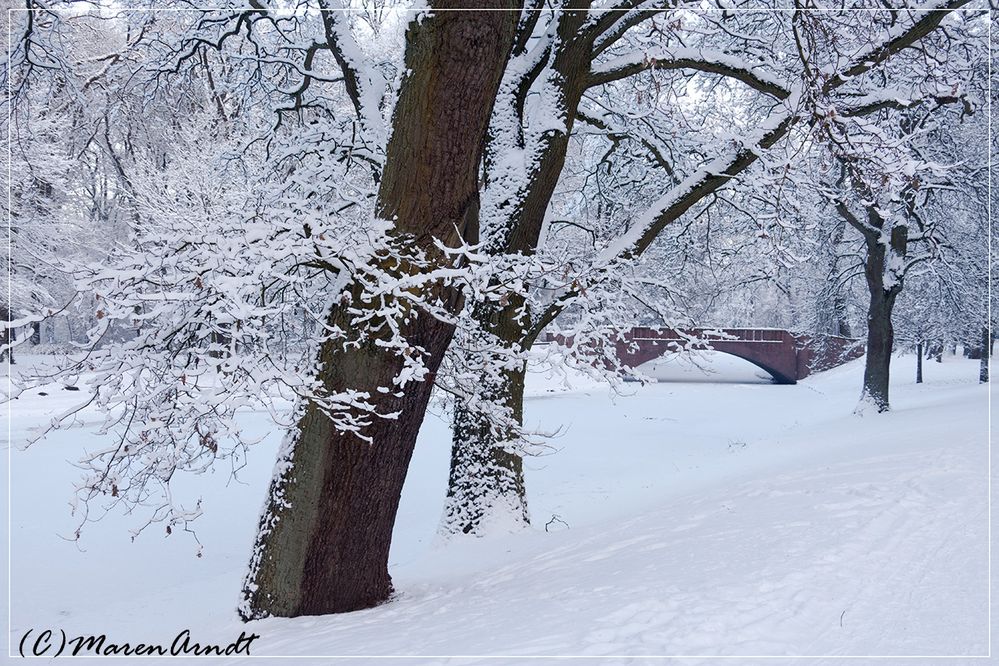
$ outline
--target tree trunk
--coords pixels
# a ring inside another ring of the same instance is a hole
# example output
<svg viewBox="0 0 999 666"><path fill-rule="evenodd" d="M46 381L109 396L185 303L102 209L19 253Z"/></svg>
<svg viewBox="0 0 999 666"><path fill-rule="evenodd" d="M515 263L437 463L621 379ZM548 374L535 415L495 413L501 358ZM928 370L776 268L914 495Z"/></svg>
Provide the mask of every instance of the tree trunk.
<svg viewBox="0 0 999 666"><path fill-rule="evenodd" d="M369 393L368 401L382 414L395 414L395 418L376 418L363 432L371 443L336 429L314 404L305 405L300 421L282 449L263 514L239 610L244 619L322 614L367 608L387 600L392 588L387 566L391 536L403 482L432 388L431 379L407 384L402 395L377 389L390 386L404 364L400 354L369 339L354 347L339 341L325 343L317 359L320 377L328 391L354 390ZM406 76L401 87L378 194L377 215L395 223L394 239L425 251L440 263L445 259L435 248L436 239L454 247L469 224L478 224L477 172L488 119L519 14L513 11L436 11L411 24L407 33ZM412 348L421 349L427 369L434 374L454 331L452 326L420 311L398 326ZM333 307L329 323L350 330L348 305L359 307L361 288L354 284L348 304ZM440 286L425 295L458 307L458 295ZM383 270L404 275L418 269L403 261L386 261ZM480 1L478 6L511 10L511 0ZM455 3L432 2L435 10Z"/></svg>
<svg viewBox="0 0 999 666"><path fill-rule="evenodd" d="M991 341L991 331L987 324L982 331L982 350L980 359L980 372L979 377L980 383L987 383L989 380L989 365Z"/></svg>
<svg viewBox="0 0 999 666"><path fill-rule="evenodd" d="M498 526L508 531L529 525L522 456L516 451L520 436L519 427L523 422L523 399L526 362L490 374L488 366L474 387L478 404L492 405L517 424L511 428L494 422L489 415L458 401L455 408L451 464L447 497L439 531L442 535L461 534L480 535ZM511 294L507 303L481 302L475 304L473 313L481 328L494 336L488 340L513 354L523 349L527 308L523 295ZM487 358L486 364L495 368L508 359L498 359L494 362Z"/></svg>
<svg viewBox="0 0 999 666"><path fill-rule="evenodd" d="M923 383L923 343L919 342L917 345L917 349L916 354L917 358L916 379L916 383Z"/></svg>
<svg viewBox="0 0 999 666"><path fill-rule="evenodd" d="M459 403L456 407L448 493L440 530L442 534L479 534L496 523L512 529L529 524L521 455L507 448L516 434L498 435L484 416ZM574 0L563 6L566 11L559 15L557 31L560 43L550 67L556 74L557 94L567 122L564 130L547 132L543 141L539 142L527 188L521 191L506 193L513 202L507 217L484 243L485 252L535 254L550 203L560 179L580 101L587 86L593 44L583 27L589 17L586 10L591 3L584 0ZM495 334L508 349L522 349L525 344L524 303L523 298L515 297L506 306L480 302L474 306L475 315L483 328ZM499 382L482 378L480 398L510 410L518 423L522 422L524 367L504 372ZM526 87L519 90L521 108L530 89ZM510 137L502 137L497 143L508 144Z"/></svg>
<svg viewBox="0 0 999 666"><path fill-rule="evenodd" d="M866 357L862 401L869 401L880 412L889 411L889 385L890 365L894 333L891 319L894 297L879 290L871 293L868 318L867 352Z"/></svg>
<svg viewBox="0 0 999 666"><path fill-rule="evenodd" d="M905 225L894 226L890 231L888 245L884 244L883 235L886 223L875 206L867 207L867 222L862 224L844 203L838 203L837 209L845 220L856 228L864 238L866 253L864 264L864 273L869 295L867 344L863 387L856 413L863 413L867 406L874 406L878 412L886 412L890 409L889 396L890 363L894 340L892 313L897 296L901 292L904 273L900 273L896 267L892 265L890 272L887 260L889 250L894 261L904 261L907 253L908 229Z"/></svg>
<svg viewBox="0 0 999 666"><path fill-rule="evenodd" d="M835 300L836 324L836 328L835 335L842 337L849 338L853 337L849 323L849 319L847 313L846 301L845 297L841 295L837 295Z"/></svg>
<svg viewBox="0 0 999 666"><path fill-rule="evenodd" d="M9 348L0 353L0 361L6 357L9 358L9 364L14 365L15 361L14 350L13 346L16 341L16 334L13 328L5 327L0 335L0 345L9 345ZM13 312L9 306L0 310L3 317L3 321L9 324L14 319Z"/></svg>
<svg viewBox="0 0 999 666"><path fill-rule="evenodd" d="M830 241L829 259L825 279L825 283L835 289L832 293L827 293L820 299L819 306L817 331L841 337L852 337L848 321L847 300L845 295L838 286L840 270L839 254L837 250L842 243L847 225L841 224L836 227Z"/></svg>
<svg viewBox="0 0 999 666"><path fill-rule="evenodd" d="M213 348L208 353L210 357L217 359L221 359L229 356L228 349L231 343L232 338L229 334L213 330L211 333L211 341Z"/></svg>
<svg viewBox="0 0 999 666"><path fill-rule="evenodd" d="M894 340L892 312L897 296L902 287L901 278L892 278L896 281L886 285L886 256L889 249L898 256L904 258L907 241L907 231L905 227L896 227L891 232L889 248L883 243L879 234L868 231L864 232L866 249L865 268L865 278L869 293L869 304L867 322L868 327L864 382L859 410L863 410L866 404L872 405L879 413L890 410L889 395L890 364ZM877 211L869 208L868 213L871 227L881 229L884 223Z"/></svg>
<svg viewBox="0 0 999 666"><path fill-rule="evenodd" d="M459 401L455 408L451 464L447 496L440 528L441 535L464 534L481 535L494 528L508 531L529 525L522 456L509 448L514 438L497 433L487 416ZM499 378L483 377L483 398L506 410L518 424L523 424L523 400L525 369L523 365L515 370L504 371Z"/></svg>

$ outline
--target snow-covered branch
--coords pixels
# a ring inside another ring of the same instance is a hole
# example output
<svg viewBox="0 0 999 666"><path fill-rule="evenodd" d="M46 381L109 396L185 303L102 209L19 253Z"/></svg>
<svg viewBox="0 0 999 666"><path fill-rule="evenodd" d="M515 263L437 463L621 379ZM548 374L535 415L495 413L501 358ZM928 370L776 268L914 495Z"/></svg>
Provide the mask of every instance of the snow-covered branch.
<svg viewBox="0 0 999 666"><path fill-rule="evenodd" d="M650 70L691 70L715 74L738 80L753 89L779 100L787 99L791 93L788 85L768 71L765 64L750 64L740 57L717 51L677 47L648 53L637 53L617 57L595 65L588 80L589 87L607 84Z"/></svg>

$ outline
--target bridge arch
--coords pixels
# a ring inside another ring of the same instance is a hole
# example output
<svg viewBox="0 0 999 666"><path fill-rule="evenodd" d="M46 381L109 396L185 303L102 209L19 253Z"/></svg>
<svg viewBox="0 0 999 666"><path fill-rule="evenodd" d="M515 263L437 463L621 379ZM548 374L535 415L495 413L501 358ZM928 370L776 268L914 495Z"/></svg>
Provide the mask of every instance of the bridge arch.
<svg viewBox="0 0 999 666"><path fill-rule="evenodd" d="M782 379L776 376L771 368L756 361L731 352L705 349L687 355L668 352L635 368L658 382L690 382L755 383L774 384L781 383ZM702 352L711 352L703 357Z"/></svg>
<svg viewBox="0 0 999 666"><path fill-rule="evenodd" d="M677 350L684 346L689 336L694 335L706 343L703 348L725 353L746 361L765 371L779 384L795 384L798 378L796 340L786 331L770 329L728 329L715 333L708 331L684 332L680 334L674 331L659 331L638 328L625 335L625 341L618 343L617 356L626 366L634 367L661 357L668 352Z"/></svg>
<svg viewBox="0 0 999 666"><path fill-rule="evenodd" d="M792 384L814 372L834 367L863 354L863 347L855 341L844 338L828 337L818 342L807 336L798 336L781 329L698 329L680 332L667 329L655 329L638 327L625 332L623 341L617 342L616 355L625 366L634 367L685 347L691 337L703 342L703 348L732 355L751 363L768 373L779 384Z"/></svg>
<svg viewBox="0 0 999 666"><path fill-rule="evenodd" d="M658 358L669 352L684 349L692 339L697 342L696 348L714 350L735 356L751 363L771 375L777 384L794 384L812 373L832 368L864 355L864 348L860 341L834 336L824 336L820 339L794 334L786 330L765 328L749 329L691 329L682 331L637 327L621 331L621 339L615 342L615 354L623 366L635 367ZM571 344L571 338L546 333L545 340L550 343Z"/></svg>

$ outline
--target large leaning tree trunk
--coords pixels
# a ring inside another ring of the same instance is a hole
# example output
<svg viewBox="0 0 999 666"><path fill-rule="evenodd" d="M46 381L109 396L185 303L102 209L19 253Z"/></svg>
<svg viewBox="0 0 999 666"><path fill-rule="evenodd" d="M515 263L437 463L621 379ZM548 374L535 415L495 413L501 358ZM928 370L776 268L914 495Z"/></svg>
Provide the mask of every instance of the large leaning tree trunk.
<svg viewBox="0 0 999 666"><path fill-rule="evenodd" d="M392 589L387 567L390 541L402 487L433 384L432 380L407 384L404 390L384 392L403 367L403 357L371 338L354 347L339 341L324 344L316 361L325 389L334 393L349 390L364 392L379 414L395 414L395 418L376 418L363 430L370 443L337 429L315 404L308 404L282 452L263 513L239 612L244 619L336 613L371 607L388 599ZM486 128L518 18L517 11L437 11L460 8L460 2L432 1L430 13L409 26L405 59L408 72L400 90L377 199L377 215L394 223L393 236L443 263L434 241L455 247L467 226L477 224L478 192L477 174ZM425 367L434 374L452 337L454 327L424 312L414 312L398 326L409 346L423 351ZM353 285L349 301L333 306L327 321L332 326L349 327L349 308L364 308L360 285ZM423 296L456 306L460 296L440 286ZM380 268L400 277L420 269L395 259ZM514 10L512 0L479 0L479 8Z"/></svg>
<svg viewBox="0 0 999 666"><path fill-rule="evenodd" d="M908 246L908 228L904 225L897 225L890 229L888 246L883 242L882 230L887 223L874 207L867 207L867 222L860 221L841 201L836 208L842 218L863 234L865 245L864 273L869 295L869 301L867 321L867 345L863 386L859 410L870 404L879 412L886 412L890 409L889 394L890 364L894 343L894 332L892 314L897 297L903 287L903 274L889 265L889 253L904 262Z"/></svg>

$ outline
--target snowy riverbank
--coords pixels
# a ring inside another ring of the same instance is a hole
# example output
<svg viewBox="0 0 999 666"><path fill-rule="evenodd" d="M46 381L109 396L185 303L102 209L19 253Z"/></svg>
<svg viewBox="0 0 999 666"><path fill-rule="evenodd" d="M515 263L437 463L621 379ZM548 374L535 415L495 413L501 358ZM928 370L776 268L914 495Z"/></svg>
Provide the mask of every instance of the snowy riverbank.
<svg viewBox="0 0 999 666"><path fill-rule="evenodd" d="M223 471L183 483L191 497L204 496L205 514L195 526L205 551L199 559L195 540L179 531L167 537L158 526L130 541L137 518L113 514L88 527L79 543L66 540L76 525L67 507L77 472L67 461L105 441L82 427L65 430L26 451L16 450L28 430L71 398L61 393L19 399L12 408L13 647L28 628L64 629L71 634L105 633L116 642L167 642L185 628L199 641L228 644L248 629L259 634L253 655L973 655L987 652L987 389L977 384L977 360L926 364L926 384L913 384L913 357L900 357L894 365L893 413L854 417L862 360L796 384L678 382L625 386L628 395L611 395L606 388L583 380L572 390L551 391L551 383L535 376L527 403L527 422L543 431L562 429L553 454L527 462L533 531L441 545L434 534L446 482L449 438L447 425L434 415L424 425L397 523L392 563L398 598L380 608L348 615L239 624L233 610L279 435L271 435L255 449L236 483ZM265 431L264 414L246 417L246 428ZM736 368L751 383L756 373Z"/></svg>

